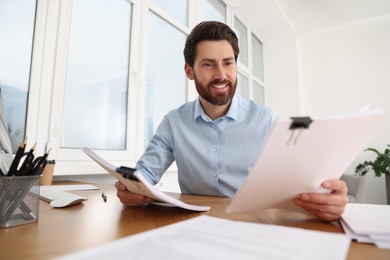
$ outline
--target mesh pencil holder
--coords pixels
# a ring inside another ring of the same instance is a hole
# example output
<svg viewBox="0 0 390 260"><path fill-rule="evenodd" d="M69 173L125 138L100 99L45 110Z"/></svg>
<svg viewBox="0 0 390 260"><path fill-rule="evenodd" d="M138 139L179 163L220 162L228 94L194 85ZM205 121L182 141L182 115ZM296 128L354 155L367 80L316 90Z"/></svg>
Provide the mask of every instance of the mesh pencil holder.
<svg viewBox="0 0 390 260"><path fill-rule="evenodd" d="M35 222L38 220L39 208L39 176L17 176L13 177L0 177L0 227L4 228Z"/></svg>

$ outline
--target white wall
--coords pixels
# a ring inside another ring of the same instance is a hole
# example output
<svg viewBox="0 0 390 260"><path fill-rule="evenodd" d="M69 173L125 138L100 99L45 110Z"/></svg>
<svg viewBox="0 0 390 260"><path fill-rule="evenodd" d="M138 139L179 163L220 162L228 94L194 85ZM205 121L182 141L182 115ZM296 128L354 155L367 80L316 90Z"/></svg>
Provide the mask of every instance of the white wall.
<svg viewBox="0 0 390 260"><path fill-rule="evenodd" d="M296 48L296 37L290 25L286 20L277 2L268 0L231 0L230 2L235 6L242 16L246 18L253 27L253 31L260 37L264 44L264 78L266 86L266 105L273 109L278 114L280 118L287 118L293 115L300 115L300 97L298 75L298 64Z"/></svg>
<svg viewBox="0 0 390 260"><path fill-rule="evenodd" d="M374 18L309 33L297 38L299 56L302 102L303 112L315 116L354 112L369 103L373 107L382 107L388 114L390 110L390 14ZM365 202L382 204L386 204L384 177L377 178L370 174L366 179ZM390 144L390 115L385 120L366 147L384 149L386 144ZM362 152L346 172L353 175L355 166L364 159L371 158L369 153Z"/></svg>

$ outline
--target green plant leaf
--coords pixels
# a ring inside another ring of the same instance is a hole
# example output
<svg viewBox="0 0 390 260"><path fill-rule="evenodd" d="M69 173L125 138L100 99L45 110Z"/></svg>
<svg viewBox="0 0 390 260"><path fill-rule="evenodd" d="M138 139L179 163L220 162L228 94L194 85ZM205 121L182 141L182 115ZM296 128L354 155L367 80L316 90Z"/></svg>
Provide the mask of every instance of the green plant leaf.
<svg viewBox="0 0 390 260"><path fill-rule="evenodd" d="M385 149L383 153L374 148L368 148L363 151L370 151L376 153L376 157L375 160L371 161L364 161L364 162L357 165L355 169L355 174L360 176L364 176L365 175L371 170L373 171L375 176L379 177L383 174L387 175L388 173L390 176L390 149L387 148ZM390 145L386 145L389 147L390 148Z"/></svg>

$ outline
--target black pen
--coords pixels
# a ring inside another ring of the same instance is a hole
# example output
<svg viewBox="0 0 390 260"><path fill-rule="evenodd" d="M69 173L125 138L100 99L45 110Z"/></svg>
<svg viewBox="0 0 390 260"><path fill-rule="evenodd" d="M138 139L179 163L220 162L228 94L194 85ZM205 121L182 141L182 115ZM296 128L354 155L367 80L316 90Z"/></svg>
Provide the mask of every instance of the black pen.
<svg viewBox="0 0 390 260"><path fill-rule="evenodd" d="M23 155L25 150L26 144L26 137L21 144L20 144L18 149L13 160L6 176L14 176L16 175L18 166Z"/></svg>
<svg viewBox="0 0 390 260"><path fill-rule="evenodd" d="M103 191L102 195L101 195L105 203L106 201L107 203L107 197L105 193Z"/></svg>
<svg viewBox="0 0 390 260"><path fill-rule="evenodd" d="M37 158L35 163L35 161L34 160L34 164L36 164L33 169L31 175L32 175L36 176L41 174L43 171L47 163L47 158L51 150L51 148L47 150L43 156Z"/></svg>
<svg viewBox="0 0 390 260"><path fill-rule="evenodd" d="M35 143L33 146L27 154L25 159L19 170L16 173L17 176L24 176L29 175L29 174L32 169L33 165L34 155L33 155L36 145Z"/></svg>

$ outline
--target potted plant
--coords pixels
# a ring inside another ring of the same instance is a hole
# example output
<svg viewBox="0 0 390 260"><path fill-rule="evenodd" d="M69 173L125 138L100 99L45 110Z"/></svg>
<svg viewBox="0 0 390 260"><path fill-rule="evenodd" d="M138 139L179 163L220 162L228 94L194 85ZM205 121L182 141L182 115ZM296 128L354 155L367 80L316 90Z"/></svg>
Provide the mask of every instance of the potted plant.
<svg viewBox="0 0 390 260"><path fill-rule="evenodd" d="M390 149L390 145L387 145L389 148L386 148L383 153L379 151L376 149L372 148L368 148L364 151L369 151L373 152L377 155L376 156L375 160L369 161L365 161L356 166L356 167L355 171L356 175L362 176L366 175L371 169L373 171L376 177L380 177L385 174L386 183L387 203L390 204Z"/></svg>

